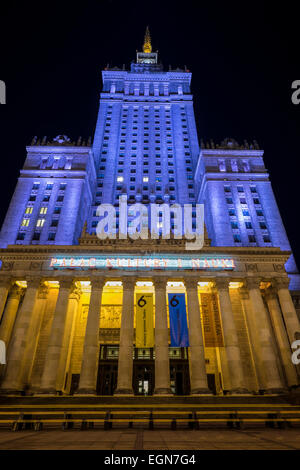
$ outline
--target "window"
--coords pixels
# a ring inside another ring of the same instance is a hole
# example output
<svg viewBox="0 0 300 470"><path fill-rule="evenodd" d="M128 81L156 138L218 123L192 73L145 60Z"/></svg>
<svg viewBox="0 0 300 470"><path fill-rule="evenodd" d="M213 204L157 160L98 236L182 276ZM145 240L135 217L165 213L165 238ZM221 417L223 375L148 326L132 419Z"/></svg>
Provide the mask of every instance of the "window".
<svg viewBox="0 0 300 470"><path fill-rule="evenodd" d="M231 192L231 187L229 186L224 186L224 192L229 193Z"/></svg>
<svg viewBox="0 0 300 470"><path fill-rule="evenodd" d="M263 238L264 242L267 243L271 243L270 237L268 235L264 235Z"/></svg>
<svg viewBox="0 0 300 470"><path fill-rule="evenodd" d="M263 211L261 210L256 210L257 216L259 217L263 217Z"/></svg>
<svg viewBox="0 0 300 470"><path fill-rule="evenodd" d="M25 214L32 214L33 210L33 207L27 207L25 211Z"/></svg>
<svg viewBox="0 0 300 470"><path fill-rule="evenodd" d="M52 190L53 188L53 184L52 183L48 183L46 186L46 190Z"/></svg>
<svg viewBox="0 0 300 470"><path fill-rule="evenodd" d="M260 222L260 224L259 224L261 229L264 230L268 229L267 228L266 223L264 222Z"/></svg>
<svg viewBox="0 0 300 470"><path fill-rule="evenodd" d="M249 215L249 211L247 210L243 210L242 212L243 216L248 217Z"/></svg>
<svg viewBox="0 0 300 470"><path fill-rule="evenodd" d="M36 201L36 197L37 196L31 195L29 199L30 202Z"/></svg>
<svg viewBox="0 0 300 470"><path fill-rule="evenodd" d="M234 229L238 229L238 223L236 222L231 222L231 228Z"/></svg>
<svg viewBox="0 0 300 470"><path fill-rule="evenodd" d="M243 204L247 204L246 199L244 198L240 198L240 203Z"/></svg>
<svg viewBox="0 0 300 470"><path fill-rule="evenodd" d="M227 204L233 204L233 202L232 198L227 197L226 200Z"/></svg>
<svg viewBox="0 0 300 470"><path fill-rule="evenodd" d="M250 243L255 243L256 241L256 239L254 235L248 235L248 239Z"/></svg>
<svg viewBox="0 0 300 470"><path fill-rule="evenodd" d="M32 189L33 190L38 190L39 188L39 183L34 183Z"/></svg>
<svg viewBox="0 0 300 470"><path fill-rule="evenodd" d="M247 229L252 229L252 225L251 222L246 222L245 225Z"/></svg>
<svg viewBox="0 0 300 470"><path fill-rule="evenodd" d="M260 200L258 198L254 198L253 200L254 204L260 204Z"/></svg>
<svg viewBox="0 0 300 470"><path fill-rule="evenodd" d="M240 192L244 192L244 188L241 186L237 186L237 191Z"/></svg>
<svg viewBox="0 0 300 470"><path fill-rule="evenodd" d="M43 202L49 202L50 200L50 196L49 195L45 195L43 198Z"/></svg>
<svg viewBox="0 0 300 470"><path fill-rule="evenodd" d="M59 222L59 220L57 219L53 219L51 223L51 227L57 227Z"/></svg>
<svg viewBox="0 0 300 470"><path fill-rule="evenodd" d="M252 186L250 188L251 193L256 193L257 191L256 187Z"/></svg>
<svg viewBox="0 0 300 470"><path fill-rule="evenodd" d="M30 219L23 219L21 226L24 227L28 227L29 225Z"/></svg>
<svg viewBox="0 0 300 470"><path fill-rule="evenodd" d="M48 235L48 241L54 241L56 236L56 233L52 232L51 231Z"/></svg>
<svg viewBox="0 0 300 470"><path fill-rule="evenodd" d="M40 210L40 214L47 214L48 208L46 207L41 207Z"/></svg>
<svg viewBox="0 0 300 470"><path fill-rule="evenodd" d="M24 240L25 238L25 232L19 232L17 238L17 240Z"/></svg>
<svg viewBox="0 0 300 470"><path fill-rule="evenodd" d="M123 182L124 181L124 177L123 176L119 176L118 178L117 176L117 182Z"/></svg>
<svg viewBox="0 0 300 470"><path fill-rule="evenodd" d="M234 209L230 209L229 212L229 216L235 216L235 210Z"/></svg>
<svg viewBox="0 0 300 470"><path fill-rule="evenodd" d="M234 237L234 242L237 243L241 243L241 238L239 234L235 234Z"/></svg>
<svg viewBox="0 0 300 470"><path fill-rule="evenodd" d="M60 214L61 212L61 207L55 207L54 212L54 214Z"/></svg>
<svg viewBox="0 0 300 470"><path fill-rule="evenodd" d="M63 202L64 198L64 196L63 195L59 195L57 198L57 202Z"/></svg>
<svg viewBox="0 0 300 470"><path fill-rule="evenodd" d="M38 219L36 225L38 227L43 227L45 222L45 219Z"/></svg>
<svg viewBox="0 0 300 470"><path fill-rule="evenodd" d="M143 177L143 182L145 183L149 181L149 177Z"/></svg>
<svg viewBox="0 0 300 470"><path fill-rule="evenodd" d="M34 232L32 239L32 240L37 241L41 240L40 239L40 232Z"/></svg>

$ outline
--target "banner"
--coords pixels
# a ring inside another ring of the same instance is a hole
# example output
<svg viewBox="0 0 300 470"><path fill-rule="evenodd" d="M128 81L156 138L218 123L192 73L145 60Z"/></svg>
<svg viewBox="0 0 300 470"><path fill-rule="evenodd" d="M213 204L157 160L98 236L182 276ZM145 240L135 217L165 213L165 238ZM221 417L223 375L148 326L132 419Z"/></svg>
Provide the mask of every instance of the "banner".
<svg viewBox="0 0 300 470"><path fill-rule="evenodd" d="M206 293L201 293L200 296L201 311L202 321L204 333L204 342L206 347L223 347L224 345L222 332L222 328L218 303L217 296L216 294Z"/></svg>
<svg viewBox="0 0 300 470"><path fill-rule="evenodd" d="M154 339L153 316L153 293L147 294L136 294L136 347L141 348L148 347L146 348L154 347Z"/></svg>
<svg viewBox="0 0 300 470"><path fill-rule="evenodd" d="M175 294L173 293L168 295L169 311L170 325L171 343L171 347L188 347L189 343L186 308L185 295L186 294L182 293Z"/></svg>

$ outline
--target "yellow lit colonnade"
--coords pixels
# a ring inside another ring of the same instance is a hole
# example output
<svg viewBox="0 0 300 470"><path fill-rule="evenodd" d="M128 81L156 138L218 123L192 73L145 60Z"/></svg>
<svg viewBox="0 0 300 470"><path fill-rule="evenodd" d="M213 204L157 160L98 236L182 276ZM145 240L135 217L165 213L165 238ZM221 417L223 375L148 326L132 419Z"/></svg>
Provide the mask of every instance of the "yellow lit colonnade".
<svg viewBox="0 0 300 470"><path fill-rule="evenodd" d="M154 395L190 394L195 396L214 393L219 394L280 393L299 385L299 373L291 360L291 344L300 330L299 321L288 287L288 276L284 273L268 278L250 272L239 278L231 273L196 273L148 272L146 276L135 271L118 273L96 272L75 273L62 271L53 278L31 274L22 278L3 273L0 286L0 340L4 341L7 351L7 365L0 365L0 389L2 394L30 394L129 395L135 394ZM188 333L188 347L170 347L170 301L182 293L186 305ZM147 300L151 304L147 316L139 317L138 309L145 306ZM144 326L144 338L138 340L138 329Z"/></svg>

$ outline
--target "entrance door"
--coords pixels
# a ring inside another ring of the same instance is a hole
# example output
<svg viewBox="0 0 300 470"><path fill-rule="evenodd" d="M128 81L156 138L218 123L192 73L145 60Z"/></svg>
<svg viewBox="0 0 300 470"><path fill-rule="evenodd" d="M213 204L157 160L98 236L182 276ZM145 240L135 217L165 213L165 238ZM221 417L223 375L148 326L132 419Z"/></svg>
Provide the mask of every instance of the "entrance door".
<svg viewBox="0 0 300 470"><path fill-rule="evenodd" d="M207 377L208 387L213 394L216 395L216 387L215 374L207 374Z"/></svg>
<svg viewBox="0 0 300 470"><path fill-rule="evenodd" d="M97 394L102 395L113 395L117 385L117 377L118 365L117 361L110 361L104 362L104 361L99 364L98 374L97 387Z"/></svg>
<svg viewBox="0 0 300 470"><path fill-rule="evenodd" d="M134 361L133 368L133 389L135 395L139 395L148 396L153 394L154 386L154 361L147 361L143 362L139 361Z"/></svg>
<svg viewBox="0 0 300 470"><path fill-rule="evenodd" d="M171 388L172 392L176 395L189 395L190 391L189 365L187 360L178 361L172 360L170 362L170 376Z"/></svg>

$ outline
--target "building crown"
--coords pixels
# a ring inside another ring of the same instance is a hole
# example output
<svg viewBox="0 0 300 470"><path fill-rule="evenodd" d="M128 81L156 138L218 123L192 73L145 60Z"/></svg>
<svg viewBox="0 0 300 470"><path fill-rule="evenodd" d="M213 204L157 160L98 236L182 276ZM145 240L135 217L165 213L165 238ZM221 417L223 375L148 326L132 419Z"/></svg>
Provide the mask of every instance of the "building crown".
<svg viewBox="0 0 300 470"><path fill-rule="evenodd" d="M144 53L151 53L152 51L151 38L149 28L147 25L146 29L144 41L143 50Z"/></svg>

